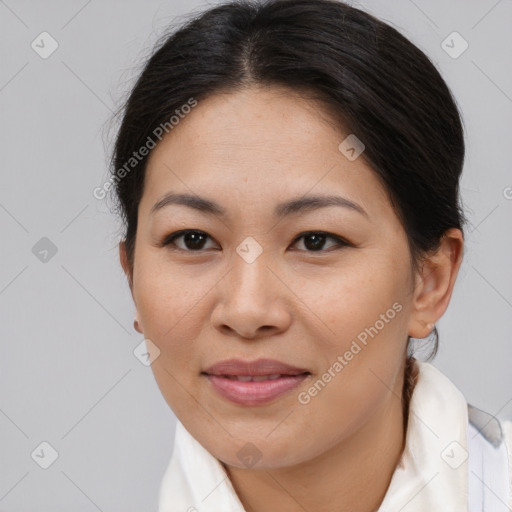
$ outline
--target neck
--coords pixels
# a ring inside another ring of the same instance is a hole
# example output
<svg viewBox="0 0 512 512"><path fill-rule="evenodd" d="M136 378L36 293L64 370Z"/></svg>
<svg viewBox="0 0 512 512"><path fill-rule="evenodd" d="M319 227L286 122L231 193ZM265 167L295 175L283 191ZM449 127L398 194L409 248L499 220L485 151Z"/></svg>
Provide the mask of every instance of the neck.
<svg viewBox="0 0 512 512"><path fill-rule="evenodd" d="M407 426L408 406L411 391L407 382L409 372L405 372L405 381L397 382L397 389L389 393L387 401L382 406L357 432L314 459L291 467L255 470L226 466L226 470L241 502L248 512L264 512L281 509L291 512L315 511L320 512L344 511L373 512L378 509L384 497L405 445L405 434Z"/></svg>

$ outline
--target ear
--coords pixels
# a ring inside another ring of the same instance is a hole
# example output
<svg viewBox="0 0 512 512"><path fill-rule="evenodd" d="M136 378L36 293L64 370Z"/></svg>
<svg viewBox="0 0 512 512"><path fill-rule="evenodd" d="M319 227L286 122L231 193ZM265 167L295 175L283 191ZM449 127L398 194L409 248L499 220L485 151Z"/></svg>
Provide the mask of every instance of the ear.
<svg viewBox="0 0 512 512"><path fill-rule="evenodd" d="M124 272L126 276L133 296L133 271L129 263L126 245L126 241L122 240L119 244L119 252L120 262Z"/></svg>
<svg viewBox="0 0 512 512"><path fill-rule="evenodd" d="M140 321L134 295L133 288L133 270L129 262L127 252L125 239L119 243L119 253L121 265L126 276L129 284L131 293L136 309L136 313L134 323L134 327L136 331L142 334L143 332L140 326Z"/></svg>
<svg viewBox="0 0 512 512"><path fill-rule="evenodd" d="M462 260L463 255L464 241L462 231L456 228L451 228L444 234L437 251L427 254L416 276L409 327L409 336L416 338L424 338L428 336L435 324L447 309Z"/></svg>

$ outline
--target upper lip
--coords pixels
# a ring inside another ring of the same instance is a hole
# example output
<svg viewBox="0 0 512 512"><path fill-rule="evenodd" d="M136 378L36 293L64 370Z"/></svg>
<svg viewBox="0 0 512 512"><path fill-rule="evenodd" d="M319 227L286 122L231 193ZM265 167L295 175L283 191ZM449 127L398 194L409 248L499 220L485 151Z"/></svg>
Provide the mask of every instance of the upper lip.
<svg viewBox="0 0 512 512"><path fill-rule="evenodd" d="M246 361L239 359L229 359L217 363L207 368L203 373L220 376L259 376L274 375L278 374L283 375L296 375L304 373L311 373L306 369L294 366L276 360L266 359L260 359L253 361Z"/></svg>

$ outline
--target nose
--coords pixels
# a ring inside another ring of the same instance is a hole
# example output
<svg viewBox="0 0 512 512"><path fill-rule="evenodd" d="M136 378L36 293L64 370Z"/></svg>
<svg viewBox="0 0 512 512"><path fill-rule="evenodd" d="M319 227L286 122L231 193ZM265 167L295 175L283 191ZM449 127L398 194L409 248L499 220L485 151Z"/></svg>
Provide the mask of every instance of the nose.
<svg viewBox="0 0 512 512"><path fill-rule="evenodd" d="M290 291L276 275L275 270L269 268L265 259L261 256L250 264L245 261L237 255L230 271L218 284L218 299L212 313L211 319L213 326L224 334L251 339L264 337L283 332L288 328L291 322L290 302L288 298L292 295Z"/></svg>

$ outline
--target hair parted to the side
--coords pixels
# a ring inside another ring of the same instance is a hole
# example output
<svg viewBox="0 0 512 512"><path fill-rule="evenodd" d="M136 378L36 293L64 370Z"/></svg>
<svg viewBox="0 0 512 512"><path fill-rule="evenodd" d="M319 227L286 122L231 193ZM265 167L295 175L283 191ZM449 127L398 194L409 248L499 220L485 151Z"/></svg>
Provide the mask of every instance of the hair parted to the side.
<svg viewBox="0 0 512 512"><path fill-rule="evenodd" d="M437 69L423 52L394 28L365 12L337 0L276 0L264 1L238 0L220 4L201 13L162 39L145 65L122 109L122 119L111 160L112 175L126 163L154 131L192 98L198 102L219 92L229 92L253 85L286 87L321 101L333 121L339 124L340 133L353 133L365 144L364 159L382 182L407 235L411 256L411 269L417 270L425 254L438 248L444 233L450 228L463 229L465 219L459 196L459 180L463 167L465 148L462 120L453 96ZM125 239L129 263L133 269L139 203L143 193L147 156L115 184L115 199L126 230ZM431 355L435 355L438 345L438 331L433 327L434 348Z"/></svg>

